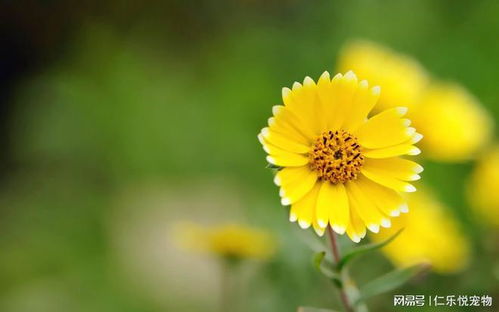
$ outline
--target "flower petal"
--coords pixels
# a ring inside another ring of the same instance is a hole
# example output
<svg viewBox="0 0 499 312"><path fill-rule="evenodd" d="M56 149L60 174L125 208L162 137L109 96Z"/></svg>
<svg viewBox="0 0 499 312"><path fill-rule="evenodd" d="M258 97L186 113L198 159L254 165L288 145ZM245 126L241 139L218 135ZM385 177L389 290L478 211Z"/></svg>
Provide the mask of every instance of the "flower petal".
<svg viewBox="0 0 499 312"><path fill-rule="evenodd" d="M359 205L354 201L350 202L350 221L346 231L347 234L353 242L358 243L361 239L365 237L366 233L366 229L364 224L360 218L357 212L357 208L355 208Z"/></svg>
<svg viewBox="0 0 499 312"><path fill-rule="evenodd" d="M369 230L375 233L379 232L379 227L385 217L376 207L373 202L371 198L366 197L365 193L359 186L356 181L349 181L346 185L347 192L350 202L356 202L355 208L361 219Z"/></svg>
<svg viewBox="0 0 499 312"><path fill-rule="evenodd" d="M333 95L335 98L335 102L334 115L332 120L330 120L329 124L332 129L340 129L345 121L348 117L352 106L354 96L358 87L358 81L356 75L352 71L348 71L343 77L339 74L334 77L332 81L332 87Z"/></svg>
<svg viewBox="0 0 499 312"><path fill-rule="evenodd" d="M287 167L283 168L277 172L274 178L274 183L279 186L288 185L302 180L309 175L311 170L306 166L301 166L297 167Z"/></svg>
<svg viewBox="0 0 499 312"><path fill-rule="evenodd" d="M322 226L318 224L316 219L314 217L312 225L313 227L313 228L317 235L322 237L324 235L326 227L320 227Z"/></svg>
<svg viewBox="0 0 499 312"><path fill-rule="evenodd" d="M407 112L407 108L397 107L395 108L389 109L371 118L357 129L354 134L358 137L359 144L366 148L372 149L388 147L405 142L413 136L415 132L415 128L409 127L410 121L399 118Z"/></svg>
<svg viewBox="0 0 499 312"><path fill-rule="evenodd" d="M377 102L379 98L380 94L380 87L376 86L372 88L368 88L368 82L364 80L360 82L353 101L349 116L344 121L343 128L352 132L354 132L359 126L365 122L369 113L373 108Z"/></svg>
<svg viewBox="0 0 499 312"><path fill-rule="evenodd" d="M307 194L313 187L316 183L317 179L317 175L314 171L309 171L306 176L299 180L281 186L280 191L281 201L283 205L287 205L295 203Z"/></svg>
<svg viewBox="0 0 499 312"><path fill-rule="evenodd" d="M417 190L412 184L402 181L391 176L380 173L375 171L371 171L364 167L361 169L361 173L371 180L382 185L390 188L400 192L413 192Z"/></svg>
<svg viewBox="0 0 499 312"><path fill-rule="evenodd" d="M295 115L292 111L285 107L280 105L275 105L272 110L275 117L270 118L268 122L270 130L277 132L291 140L301 143L305 145L309 145L315 137L315 135L309 127L307 127L303 120L299 116Z"/></svg>
<svg viewBox="0 0 499 312"><path fill-rule="evenodd" d="M324 227L329 223L335 232L339 234L344 234L349 222L349 209L348 198L343 184L333 184L329 182L324 182L320 190L317 203L316 218L318 224Z"/></svg>
<svg viewBox="0 0 499 312"><path fill-rule="evenodd" d="M320 183L316 183L309 192L308 192L298 201L292 204L290 212L290 220L297 220L301 228L309 228L313 221L315 207L317 200L318 193L321 185Z"/></svg>
<svg viewBox="0 0 499 312"><path fill-rule="evenodd" d="M411 144L407 144L403 143L405 144L401 144L379 149L365 150L362 153L362 155L368 158L377 158L375 159L384 158L389 158L404 155L419 155L421 152L421 150L415 146Z"/></svg>
<svg viewBox="0 0 499 312"><path fill-rule="evenodd" d="M373 159L366 159L364 164L364 168L369 171L382 175L391 176L391 177L405 181L414 181L420 178L418 174L423 171L423 167L415 162L397 157L395 158Z"/></svg>
<svg viewBox="0 0 499 312"><path fill-rule="evenodd" d="M266 157L266 160L270 163L274 165L283 167L292 166L290 167L297 166L303 166L309 163L309 158L301 154L292 153L281 150L275 147L273 150L274 153Z"/></svg>
<svg viewBox="0 0 499 312"><path fill-rule="evenodd" d="M284 136L279 133L272 131L265 131L265 136L262 132L258 136L259 141L263 146L267 153L272 154L269 150L274 146L286 151L295 153L304 154L309 152L310 147L301 143L299 143Z"/></svg>
<svg viewBox="0 0 499 312"><path fill-rule="evenodd" d="M320 134L323 129L321 127L322 123L317 121L324 117L319 113L319 98L317 94L317 86L313 80L309 77L306 77L303 85L299 83L295 82L290 93L288 90L286 95L283 94L283 100L287 109L300 118L304 127L311 130L314 136Z"/></svg>
<svg viewBox="0 0 499 312"><path fill-rule="evenodd" d="M391 189L374 182L363 175L359 175L356 182L362 189L370 199L374 202L377 207L385 216L389 216L394 217L399 216L401 212L407 212L408 210L407 204L399 193Z"/></svg>

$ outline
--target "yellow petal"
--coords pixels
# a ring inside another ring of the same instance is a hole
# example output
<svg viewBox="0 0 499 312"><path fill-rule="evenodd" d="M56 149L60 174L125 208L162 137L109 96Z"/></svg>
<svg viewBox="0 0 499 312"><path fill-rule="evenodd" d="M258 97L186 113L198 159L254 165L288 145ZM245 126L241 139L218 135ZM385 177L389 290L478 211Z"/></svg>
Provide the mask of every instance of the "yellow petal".
<svg viewBox="0 0 499 312"><path fill-rule="evenodd" d="M400 192L415 192L416 188L411 184L381 173L371 171L364 167L361 169L361 173L371 180L382 185L393 189Z"/></svg>
<svg viewBox="0 0 499 312"><path fill-rule="evenodd" d="M415 144L422 140L423 139L423 135L419 133L415 133L408 141L407 143L410 144Z"/></svg>
<svg viewBox="0 0 499 312"><path fill-rule="evenodd" d="M352 71L348 71L344 76L337 75L333 78L332 85L333 95L335 98L335 106L333 120L331 120L329 124L331 125L332 129L337 129L341 128L343 124L349 115L350 110L352 106L354 96L356 91L358 87L358 83L356 75Z"/></svg>
<svg viewBox="0 0 499 312"><path fill-rule="evenodd" d="M369 171L382 175L388 176L405 181L414 181L420 178L418 174L423 171L423 167L416 163L412 161L397 157L395 158L373 159L366 159L364 164L364 168Z"/></svg>
<svg viewBox="0 0 499 312"><path fill-rule="evenodd" d="M277 105L272 108L274 117L269 119L269 127L270 129L283 135L294 141L307 145L312 142L315 137L315 135L302 119L284 106Z"/></svg>
<svg viewBox="0 0 499 312"><path fill-rule="evenodd" d="M315 207L317 200L317 196L321 185L320 183L316 183L312 189L307 193L298 201L292 204L290 212L290 221L297 220L300 227L304 229L310 227L313 221Z"/></svg>
<svg viewBox="0 0 499 312"><path fill-rule="evenodd" d="M417 155L421 153L420 149L413 145L409 144L401 144L397 145L384 148L368 150L363 150L362 155L368 158L377 158L375 159L384 158L389 158L404 155Z"/></svg>
<svg viewBox="0 0 499 312"><path fill-rule="evenodd" d="M379 232L379 227L385 217L377 208L374 204L371 198L366 197L365 193L359 186L356 181L349 181L346 185L347 192L349 200L356 203L355 208L361 219L369 230L375 233Z"/></svg>
<svg viewBox="0 0 499 312"><path fill-rule="evenodd" d="M301 154L292 153L281 150L277 148L273 148L275 153L270 155L265 158L270 163L277 166L285 167L292 166L290 167L299 166L303 166L309 163L309 158Z"/></svg>
<svg viewBox="0 0 499 312"><path fill-rule="evenodd" d="M319 111L319 99L317 93L317 86L310 77L304 79L304 85L295 82L291 91L286 96L285 104L287 109L291 111L294 115L299 116L303 126L308 129L316 136L320 134L322 130L320 121L318 124L319 118L324 118Z"/></svg>
<svg viewBox="0 0 499 312"><path fill-rule="evenodd" d="M408 212L408 208L406 202L399 193L391 189L381 185L369 179L362 175L359 175L356 182L359 186L374 203L379 210L386 216L394 217L399 216L401 212Z"/></svg>
<svg viewBox="0 0 499 312"><path fill-rule="evenodd" d="M310 147L296 141L289 139L285 136L281 135L281 134L274 131L265 131L266 136L262 133L259 134L258 137L259 140L264 147L264 149L270 149L274 146L289 152L304 154L310 150ZM272 153L267 151L267 153L272 154Z"/></svg>
<svg viewBox="0 0 499 312"><path fill-rule="evenodd" d="M346 232L350 239L356 243L360 242L361 239L365 237L366 233L365 225L364 224L360 218L357 212L357 208L356 207L358 206L355 200L350 202L350 221L348 226Z"/></svg>
<svg viewBox="0 0 499 312"><path fill-rule="evenodd" d="M324 116L326 129L331 129L335 128L337 112L338 108L338 99L337 95L338 91L337 84L341 77L342 79L342 74L338 74L331 80L327 72L320 77L318 84L318 94L321 105L322 111L322 115Z"/></svg>
<svg viewBox="0 0 499 312"><path fill-rule="evenodd" d="M314 217L312 225L314 230L318 236L323 236L325 232L326 227L320 227L322 226L318 224L315 218Z"/></svg>
<svg viewBox="0 0 499 312"><path fill-rule="evenodd" d="M321 76L317 84L317 90L319 101L319 110L322 117L321 120L323 129L329 129L333 126L331 124L332 116L334 115L336 99L333 93L331 79L328 72L326 70Z"/></svg>
<svg viewBox="0 0 499 312"><path fill-rule="evenodd" d="M349 116L344 120L343 128L352 132L354 132L359 126L365 122L370 111L372 110L380 96L380 87L377 86L369 89L367 81L364 80L359 83L359 86L355 95Z"/></svg>
<svg viewBox="0 0 499 312"><path fill-rule="evenodd" d="M354 134L358 137L359 144L364 147L371 149L388 147L405 142L412 137L415 132L414 128L407 126L411 123L406 119L399 118L406 113L407 109L397 107L385 111L371 118L357 129Z"/></svg>
<svg viewBox="0 0 499 312"><path fill-rule="evenodd" d="M274 183L279 186L288 185L302 180L310 174L310 169L306 166L302 166L298 167L287 167L283 168L277 172L274 178Z"/></svg>
<svg viewBox="0 0 499 312"><path fill-rule="evenodd" d="M344 234L349 222L349 207L347 195L343 184L333 184L329 182L324 182L320 190L317 203L316 218L319 225L326 228L328 221L334 231L340 234Z"/></svg>
<svg viewBox="0 0 499 312"><path fill-rule="evenodd" d="M302 179L295 181L285 185L282 185L280 190L281 202L283 205L287 205L295 203L308 193L313 187L316 183L317 179L317 175L314 171L309 171L306 176Z"/></svg>

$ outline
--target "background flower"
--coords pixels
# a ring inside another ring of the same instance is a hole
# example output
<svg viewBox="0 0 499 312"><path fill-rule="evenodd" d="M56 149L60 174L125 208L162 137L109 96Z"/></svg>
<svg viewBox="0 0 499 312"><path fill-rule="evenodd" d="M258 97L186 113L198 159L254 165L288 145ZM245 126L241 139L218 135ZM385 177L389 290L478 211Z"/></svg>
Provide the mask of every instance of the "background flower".
<svg viewBox="0 0 499 312"><path fill-rule="evenodd" d="M443 161L462 161L474 158L491 138L492 131L492 120L476 98L460 86L453 84L441 84L434 84L425 90L417 106L410 115L416 128L426 137L421 144L421 148L426 151L425 157Z"/></svg>
<svg viewBox="0 0 499 312"><path fill-rule="evenodd" d="M411 112L429 82L429 76L423 67L414 59L408 56L396 52L373 42L359 40L349 42L341 49L337 62L337 66L338 70L343 71L353 70L358 75L360 79L367 79L371 84L375 85L382 86L382 92L378 103L375 109L380 110L400 106L408 107Z"/></svg>
<svg viewBox="0 0 499 312"><path fill-rule="evenodd" d="M440 273L454 273L464 269L468 263L470 255L470 248L468 240L455 220L454 216L448 212L446 207L425 190L421 190L416 193L407 196L411 212L395 219L391 228L382 230L379 234L374 234L370 236L373 241L378 242L385 240L403 228L402 233L393 241L382 249L385 254L396 266L404 267L423 262L427 262L431 264L433 270Z"/></svg>
<svg viewBox="0 0 499 312"><path fill-rule="evenodd" d="M495 227L499 227L499 146L495 145L480 158L473 171L469 183L468 194L468 198L472 206L475 210L480 221L494 225Z"/></svg>
<svg viewBox="0 0 499 312"><path fill-rule="evenodd" d="M174 234L180 244L186 248L196 251L209 252L223 257L229 259L249 259L253 258L258 259L268 259L271 255L275 253L275 241L270 234L260 229L256 229L245 225L230 223L222 225L208 227L192 223L177 223Z"/></svg>

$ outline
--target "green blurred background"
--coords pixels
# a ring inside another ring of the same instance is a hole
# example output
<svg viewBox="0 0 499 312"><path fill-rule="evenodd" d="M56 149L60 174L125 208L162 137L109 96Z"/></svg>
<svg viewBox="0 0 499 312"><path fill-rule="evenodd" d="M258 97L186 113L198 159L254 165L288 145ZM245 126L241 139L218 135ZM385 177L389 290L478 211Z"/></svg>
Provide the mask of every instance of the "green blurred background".
<svg viewBox="0 0 499 312"><path fill-rule="evenodd" d="M316 78L325 70L334 71L335 59L341 46L350 39L366 38L414 56L437 77L460 82L481 100L496 121L499 114L498 70L499 66L499 2L492 0L464 1L373 1L226 0L218 1L78 1L46 0L16 1L0 0L0 144L0 312L101 311L217 311L218 266L213 258L179 250L169 230L179 221L187 220L210 224L237 221L269 230L280 244L275 258L263 263L250 263L237 271L239 311L295 311L297 306L339 307L333 286L310 267L312 237L287 221L287 209L282 208L256 134L264 126L274 104L280 103L280 89L307 75ZM497 251L497 234L487 232L471 217L463 193L464 183L472 167L471 163L447 165L425 162L424 180L452 208L473 242L473 254L479 254L464 273L448 276L428 275L396 293L441 295L486 294L499 298ZM379 254L370 259L359 259L353 274L360 283L391 269L390 263ZM393 311L391 294L369 300L372 311Z"/></svg>

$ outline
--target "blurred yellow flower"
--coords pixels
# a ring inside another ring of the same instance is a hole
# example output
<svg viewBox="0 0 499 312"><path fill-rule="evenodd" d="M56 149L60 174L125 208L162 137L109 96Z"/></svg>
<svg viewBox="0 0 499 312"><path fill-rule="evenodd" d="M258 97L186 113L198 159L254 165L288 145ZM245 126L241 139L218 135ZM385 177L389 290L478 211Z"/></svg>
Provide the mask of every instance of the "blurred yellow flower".
<svg viewBox="0 0 499 312"><path fill-rule="evenodd" d="M313 227L318 235L323 235L328 224L339 234L347 233L354 242L358 242L366 235L366 228L377 233L380 226L390 227L390 217L406 211L406 204L399 192L415 192L415 187L406 181L418 180L423 169L418 163L398 157L402 155L416 155L421 151L413 145L423 137L411 127L409 119L404 119L407 109L400 106L382 112L368 119L368 115L380 96L380 87L369 87L367 81L359 81L354 73L350 71L344 75L338 73L332 80L326 71L316 84L310 77L305 77L303 85L295 81L292 89L282 88L283 105L273 106L273 117L268 120L268 127L262 129L258 137L268 155L266 160L279 168L274 180L279 187L282 205L291 205L289 221L297 221L301 228Z"/></svg>
<svg viewBox="0 0 499 312"><path fill-rule="evenodd" d="M499 147L497 144L492 150L487 153L480 159L472 173L468 191L469 199L473 207L483 220L499 228Z"/></svg>
<svg viewBox="0 0 499 312"><path fill-rule="evenodd" d="M366 79L379 85L384 89L378 105L374 110L380 110L401 105L409 108L408 118L412 120L414 125L425 138L421 147L425 152L425 156L440 161L462 161L474 157L482 146L490 139L492 123L487 113L481 106L478 100L461 87L454 84L431 83L428 75L422 67L414 60L404 55L399 54L379 45L364 41L357 41L346 45L339 55L338 66L341 70L354 70L362 79Z"/></svg>
<svg viewBox="0 0 499 312"><path fill-rule="evenodd" d="M404 106L412 110L422 92L426 87L429 82L428 75L421 65L413 59L371 42L358 40L345 45L340 53L338 61L338 69L343 72L349 70L353 70L362 79L367 79L369 82L382 87L383 91L378 104L375 110L383 110L398 106Z"/></svg>
<svg viewBox="0 0 499 312"><path fill-rule="evenodd" d="M272 236L268 233L262 230L239 224L227 224L209 227L204 227L197 224L189 223L177 225L174 233L177 237L177 241L185 248L195 251L206 252L216 254L225 258L236 259L267 259L275 253L276 243Z"/></svg>
<svg viewBox="0 0 499 312"><path fill-rule="evenodd" d="M423 262L427 262L431 264L434 271L441 273L452 273L463 269L467 265L470 251L469 242L466 236L462 234L457 224L451 215L446 212L446 208L430 194L421 189L419 192L408 196L410 212L394 220L393 226L370 237L375 242L380 242L395 234L400 229L405 228L397 238L382 249L385 254L396 266L404 267Z"/></svg>
<svg viewBox="0 0 499 312"><path fill-rule="evenodd" d="M409 114L415 125L425 138L422 143L422 147L427 157L443 161L463 161L471 158L490 140L492 131L492 120L474 97L461 87L454 84L434 84L425 91L418 106Z"/></svg>

